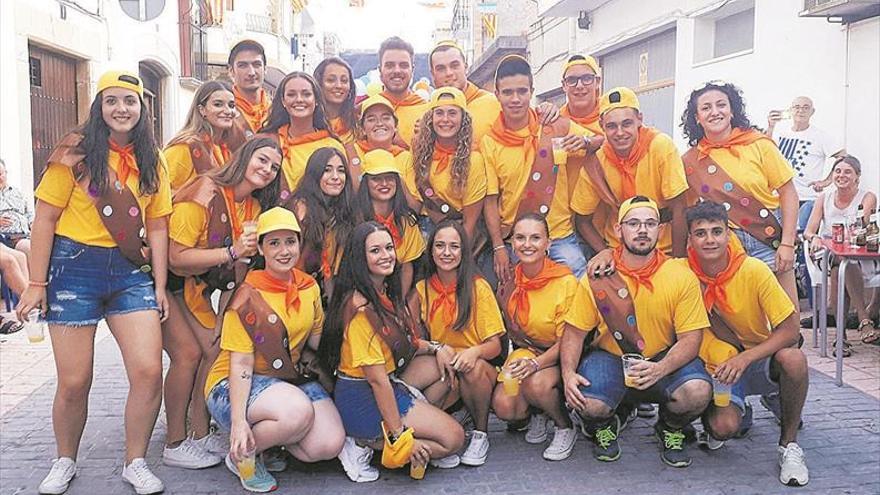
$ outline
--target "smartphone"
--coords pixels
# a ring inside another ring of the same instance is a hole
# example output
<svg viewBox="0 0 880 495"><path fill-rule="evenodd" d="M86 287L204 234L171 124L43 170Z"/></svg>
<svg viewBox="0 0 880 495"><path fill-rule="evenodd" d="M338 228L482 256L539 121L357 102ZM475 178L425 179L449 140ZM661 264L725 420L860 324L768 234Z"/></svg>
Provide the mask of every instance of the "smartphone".
<svg viewBox="0 0 880 495"><path fill-rule="evenodd" d="M792 113L790 109L786 109L781 111L781 115L780 119L783 120L787 120L792 118Z"/></svg>

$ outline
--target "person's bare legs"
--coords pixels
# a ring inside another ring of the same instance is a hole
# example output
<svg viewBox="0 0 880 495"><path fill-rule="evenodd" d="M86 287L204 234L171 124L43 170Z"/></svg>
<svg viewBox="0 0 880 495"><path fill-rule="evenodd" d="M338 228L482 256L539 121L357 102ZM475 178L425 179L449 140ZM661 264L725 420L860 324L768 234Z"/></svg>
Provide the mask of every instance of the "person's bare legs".
<svg viewBox="0 0 880 495"><path fill-rule="evenodd" d="M448 414L424 401L415 400L412 407L403 418L405 424L413 429L415 437L428 445L431 450L431 459L437 459L444 458L458 451L464 443L464 432L460 424Z"/></svg>
<svg viewBox="0 0 880 495"><path fill-rule="evenodd" d="M492 399L492 408L499 419L509 422L525 420L529 418L529 405L522 393L515 396L510 396L505 392L503 384L496 384Z"/></svg>
<svg viewBox="0 0 880 495"><path fill-rule="evenodd" d="M108 315L106 319L112 333L120 348L129 383L129 391L125 408L126 462L145 457L148 445L156 420L161 403L162 381L162 337L158 310L143 310L122 314Z"/></svg>
<svg viewBox="0 0 880 495"><path fill-rule="evenodd" d="M195 439L201 439L210 433L210 417L207 408L204 390L208 374L219 353L219 341L214 342L214 331L201 325L185 305L182 294L174 296L175 301L197 342L201 350L201 356L193 385L189 408L189 415L191 431Z"/></svg>
<svg viewBox="0 0 880 495"><path fill-rule="evenodd" d="M57 377L57 383L52 410L52 417L58 457L77 458L78 449L87 417L89 395L93 374L94 345L96 325L90 325L78 327L50 324L49 329Z"/></svg>
<svg viewBox="0 0 880 495"><path fill-rule="evenodd" d="M850 305L856 311L859 323L869 317L866 304L864 281L864 277L859 263L848 263L845 275L845 288L849 297Z"/></svg>
<svg viewBox="0 0 880 495"><path fill-rule="evenodd" d="M775 272L775 275L778 281L794 304L795 308L799 307L796 282L794 270L791 269L784 272Z"/></svg>
<svg viewBox="0 0 880 495"><path fill-rule="evenodd" d="M22 239L15 244L15 250L19 251L25 254L26 258L30 256L31 247L30 243L30 239Z"/></svg>
<svg viewBox="0 0 880 495"><path fill-rule="evenodd" d="M664 423L674 429L680 429L702 413L708 405L712 397L712 384L704 380L693 379L685 382L673 392L669 401L661 405L660 415Z"/></svg>
<svg viewBox="0 0 880 495"><path fill-rule="evenodd" d="M272 385L265 389L253 402L247 410L247 419L253 432L257 452L262 452L272 447L299 443L312 427L315 416L315 411L308 396L297 387L288 383L280 382Z"/></svg>
<svg viewBox="0 0 880 495"><path fill-rule="evenodd" d="M450 387L448 381L441 381L440 371L435 357L428 355L417 356L408 364L403 372L399 375L400 379L409 385L421 391L430 403L440 406L444 405L450 391Z"/></svg>
<svg viewBox="0 0 880 495"><path fill-rule="evenodd" d="M166 436L166 445L174 448L187 437L186 422L188 406L195 391L193 386L201 357L201 349L175 297L168 297L169 309L169 317L162 325L163 348L169 354L170 362L163 387L167 427Z"/></svg>
<svg viewBox="0 0 880 495"><path fill-rule="evenodd" d="M289 444L285 447L294 457L303 462L316 462L335 458L341 452L345 439L345 433L340 416L333 402L329 398L310 403L314 412L314 420L308 432L296 444Z"/></svg>
<svg viewBox="0 0 880 495"><path fill-rule="evenodd" d="M28 281L27 260L23 253L11 249L4 245L0 244L0 268L5 282L14 293L20 296L27 287Z"/></svg>
<svg viewBox="0 0 880 495"><path fill-rule="evenodd" d="M540 370L524 379L521 384L521 393L529 404L542 410L554 421L555 425L561 428L571 428L571 421L563 406L562 396L559 386L562 381L558 365Z"/></svg>
<svg viewBox="0 0 880 495"><path fill-rule="evenodd" d="M483 359L478 359L473 369L468 373L459 373L459 386L462 402L473 418L475 429L487 433L490 404L492 396L492 391L497 379L497 372L493 366Z"/></svg>
<svg viewBox="0 0 880 495"><path fill-rule="evenodd" d="M782 414L779 446L786 446L791 442L796 442L803 408L809 387L809 371L806 358L801 349L789 348L778 350L771 362L770 376L779 383Z"/></svg>

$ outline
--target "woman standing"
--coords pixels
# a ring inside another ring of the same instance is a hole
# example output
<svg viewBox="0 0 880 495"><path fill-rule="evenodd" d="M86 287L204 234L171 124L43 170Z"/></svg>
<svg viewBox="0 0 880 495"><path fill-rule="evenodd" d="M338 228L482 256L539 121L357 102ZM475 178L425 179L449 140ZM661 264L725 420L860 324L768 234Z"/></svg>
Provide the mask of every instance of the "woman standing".
<svg viewBox="0 0 880 495"><path fill-rule="evenodd" d="M407 384L407 372L417 355L437 353L439 347L418 338L415 323L405 304L392 236L387 228L372 220L357 226L348 240L319 348L319 356L325 368L337 370L335 398L347 436L339 458L349 478L356 483L378 479L378 471L370 465L373 450L392 449L400 457L408 458L413 465L424 466L432 459L435 466L452 467L460 462L455 454L464 442L463 429L452 417L425 401L416 399L418 393ZM392 453L383 451L383 464L399 466L391 463Z"/></svg>
<svg viewBox="0 0 880 495"><path fill-rule="evenodd" d="M430 233L435 225L445 218L460 218L470 239L474 238L487 189L485 169L481 155L472 149L472 120L466 109L466 101L463 93L454 87L443 87L434 91L431 98L429 111L420 120L420 131L415 139L413 147L415 180L426 217L423 226L423 232Z"/></svg>
<svg viewBox="0 0 880 495"><path fill-rule="evenodd" d="M491 287L478 273L463 226L452 220L444 220L438 225L429 242L431 253L428 263L427 278L418 282L413 297L417 298L420 317L427 328L430 339L451 348L453 356L449 361L449 379L456 385L440 407L454 403L459 397L474 420L475 429L471 434L469 443L461 458L463 465L478 466L484 464L488 455L489 445L487 433L490 403L498 372L492 362L500 356L502 349L502 336L505 332L501 314Z"/></svg>
<svg viewBox="0 0 880 495"><path fill-rule="evenodd" d="M169 169L169 175L172 191L177 191L196 177L221 166L229 159L231 153L225 141L232 131L236 114L235 99L231 87L224 81L208 81L201 85L195 95L183 129L169 142L165 149L164 153Z"/></svg>
<svg viewBox="0 0 880 495"><path fill-rule="evenodd" d="M357 122L357 111L355 105L356 88L351 68L346 61L338 57L329 57L319 63L314 72L314 77L320 86L324 99L326 118L334 135L344 144L352 144L355 140L355 130Z"/></svg>
<svg viewBox="0 0 880 495"><path fill-rule="evenodd" d="M735 232L748 255L761 259L774 271L778 280L796 305L797 297L793 265L799 202L793 181L793 171L772 140L765 135L753 129L746 115L741 91L734 84L710 82L691 93L680 124L691 148L683 157L691 202L703 197L727 206L731 220L737 227Z"/></svg>
<svg viewBox="0 0 880 495"><path fill-rule="evenodd" d="M265 261L265 270L250 271L232 298L223 319L219 356L213 364L204 391L212 417L230 434L230 451L226 458L226 467L239 477L242 485L248 491L267 492L277 488L276 479L267 471L260 455L254 458L255 468L252 476L238 468L243 461L272 447L282 446L302 463L333 459L341 450L345 435L339 415L328 393L317 379L311 361L318 346L324 317L319 288L313 278L295 268L300 252L300 228L293 213L277 206L260 215L257 228L258 248Z"/></svg>
<svg viewBox="0 0 880 495"><path fill-rule="evenodd" d="M97 323L104 317L122 352L130 387L125 409L126 455L121 477L141 494L163 492L164 485L150 470L144 458L160 405L162 372L160 318L167 316L168 304L165 294L168 232L166 218L171 212L170 186L152 132L151 118L143 99L143 85L138 75L114 70L101 75L86 123L63 138L52 154L36 192L37 202L32 237L30 280L16 311L23 322L34 308L44 313L48 322L58 380L53 407L53 422L58 456L38 490L45 494L64 494L76 472L76 458L87 415L93 372L94 342Z"/></svg>
<svg viewBox="0 0 880 495"><path fill-rule="evenodd" d="M260 132L264 133L277 134L283 153L282 171L286 180L282 181L280 197L281 201L287 201L292 191L296 190L304 173L308 159L315 150L324 147L333 147L344 153L345 151L340 141L332 136L325 114L322 93L316 81L309 75L303 72L293 72L283 78L274 97L266 125Z"/></svg>
<svg viewBox="0 0 880 495"><path fill-rule="evenodd" d="M219 325L216 316L221 313L232 292L245 277L247 258L257 253L257 238L253 224L261 210L270 208L277 202L281 151L274 138L258 136L244 144L223 167L198 178L175 194L174 211L171 217L169 258L172 275L168 290L171 294L169 318L165 328L164 345L171 361L165 384L165 405L168 424L163 462L176 467L195 468L218 463L225 452L225 442L220 435L209 435L209 421L203 391L207 374L219 351L217 344ZM214 313L210 299L215 290L221 290L220 313ZM192 433L189 437L186 431L187 405Z"/></svg>
<svg viewBox="0 0 880 495"><path fill-rule="evenodd" d="M397 261L400 267L402 294L408 294L412 286L414 273L413 262L419 259L425 250L425 241L419 230L415 213L408 206L400 173L395 164L394 156L388 151L377 149L365 154L363 173L363 183L356 196L355 205L363 220L375 220L387 228L393 238Z"/></svg>
<svg viewBox="0 0 880 495"><path fill-rule="evenodd" d="M545 219L540 214L527 214L520 217L513 225L512 248L520 262L515 265L513 287L502 285L499 297L506 327L514 348L503 367L504 380L519 382L520 386L513 386L509 383L496 386L493 398L493 408L500 419L508 421L524 420L529 416L529 406L540 410L542 414L533 415L526 440L530 443L543 443L546 438L546 417L556 425L553 440L543 453L546 460L563 460L571 454L576 440L576 432L563 406L562 384L559 366L559 340L565 327L566 315L571 311L573 299L578 282L568 268L549 259L547 252L549 245L549 229Z"/></svg>

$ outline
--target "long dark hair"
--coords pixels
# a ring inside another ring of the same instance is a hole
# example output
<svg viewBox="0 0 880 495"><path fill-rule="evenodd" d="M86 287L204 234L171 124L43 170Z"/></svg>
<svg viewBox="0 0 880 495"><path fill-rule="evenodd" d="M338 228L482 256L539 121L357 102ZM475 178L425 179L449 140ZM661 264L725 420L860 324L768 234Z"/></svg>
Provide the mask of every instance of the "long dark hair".
<svg viewBox="0 0 880 495"><path fill-rule="evenodd" d="M357 117L355 107L356 88L352 70L350 66L346 61L339 57L334 56L325 59L318 64L314 72L314 77L319 86L323 84L324 73L329 65L338 65L342 67L347 71L349 80L349 91L347 96L340 107L340 116L346 128L352 131L356 129L357 123Z"/></svg>
<svg viewBox="0 0 880 495"><path fill-rule="evenodd" d="M399 174L393 174L396 186L396 190L394 195L391 200L393 220L402 235L407 222L411 227L417 225L417 217L415 212L409 207L404 190L404 185ZM361 221L375 220L375 211L372 200L369 194L369 187L366 183L370 175L366 174L359 188L354 201L355 209L358 213Z"/></svg>
<svg viewBox="0 0 880 495"><path fill-rule="evenodd" d="M269 147L284 155L276 139L269 137L258 136L248 141L235 152L224 166L210 171L205 174L213 179L216 184L222 187L233 187L243 181L250 161L254 153L259 149ZM254 190L250 195L260 203L263 212L277 205L283 172L279 169L274 179L264 188Z"/></svg>
<svg viewBox="0 0 880 495"><path fill-rule="evenodd" d="M334 147L322 147L313 152L307 162L303 177L293 195L293 203L302 202L306 208L305 218L301 219L303 230L303 243L318 247L322 247L327 232L333 230L338 246L344 246L354 226L354 197L352 182L344 155ZM328 197L321 189L320 184L326 165L333 156L339 157L345 167L345 184L341 194L336 197Z"/></svg>
<svg viewBox="0 0 880 495"><path fill-rule="evenodd" d="M424 299L429 305L428 288L430 277L438 272L433 253L433 245L438 232L442 229L451 228L457 232L461 241L461 261L456 270L456 292L457 317L451 328L456 331L462 331L471 320L472 313L474 309L474 296L475 278L479 277L478 272L472 253L471 243L461 223L451 219L443 219L436 227L429 239L428 246L430 254L427 258L426 277L424 284Z"/></svg>
<svg viewBox="0 0 880 495"><path fill-rule="evenodd" d="M682 114L680 126L690 146L696 146L705 135L704 131L697 121L697 99L708 91L716 90L724 93L729 99L732 116L731 127L747 130L752 126L745 112L745 102L740 89L731 83L726 83L718 81L708 82L702 87L691 92L686 108Z"/></svg>
<svg viewBox="0 0 880 495"><path fill-rule="evenodd" d="M95 187L99 194L104 194L108 187L108 166L110 130L104 120L102 110L103 90L92 102L87 120L75 131L83 136L80 146L85 155L84 161L90 181L90 187ZM139 175L138 194L149 195L157 192L159 185L159 171L158 146L153 131L151 113L140 97L140 119L129 133L130 141L133 145Z"/></svg>
<svg viewBox="0 0 880 495"><path fill-rule="evenodd" d="M317 130L331 130L325 115L322 92L320 87L312 76L304 72L298 71L294 71L284 77L279 84L272 101L269 115L264 126L259 133L268 133L275 134L283 126L290 123L290 117L287 110L283 107L283 101L286 85L291 79L304 79L309 83L313 91L315 98L315 108L312 119L312 125Z"/></svg>
<svg viewBox="0 0 880 495"><path fill-rule="evenodd" d="M366 246L366 239L370 234L381 231L390 234L387 228L375 221L367 221L356 226L346 244L339 271L334 280L335 286L328 306L318 353L319 359L326 370L335 370L339 364L341 347L345 330L344 309L350 297L356 292L363 296L383 322L397 321L408 328L414 328L414 323L405 303L402 288L399 263L395 263L394 272L385 278L385 295L391 300L393 310L388 310L381 304L379 294L374 287L367 267Z"/></svg>

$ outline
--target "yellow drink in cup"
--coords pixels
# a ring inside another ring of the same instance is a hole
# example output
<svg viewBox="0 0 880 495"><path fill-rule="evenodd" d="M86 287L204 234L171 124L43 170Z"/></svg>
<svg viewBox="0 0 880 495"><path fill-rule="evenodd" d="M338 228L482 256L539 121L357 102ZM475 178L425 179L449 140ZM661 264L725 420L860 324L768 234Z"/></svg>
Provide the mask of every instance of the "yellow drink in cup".
<svg viewBox="0 0 880 495"><path fill-rule="evenodd" d="M255 453L251 453L246 457L238 462L237 466L239 473L240 478L244 480L252 479L255 475Z"/></svg>
<svg viewBox="0 0 880 495"><path fill-rule="evenodd" d="M419 465L411 462L410 467L410 478L417 480L421 480L424 478L426 471L426 465Z"/></svg>
<svg viewBox="0 0 880 495"><path fill-rule="evenodd" d="M567 163L568 153L564 150L562 142L563 142L563 138L552 138L552 143L553 163L557 165L563 165Z"/></svg>
<svg viewBox="0 0 880 495"><path fill-rule="evenodd" d="M27 316L27 321L24 322L24 326L26 334L30 343L40 343L44 341L46 323L43 319L40 309L32 309Z"/></svg>
<svg viewBox="0 0 880 495"><path fill-rule="evenodd" d="M519 395L520 383L519 379L515 378L511 375L509 370L505 368L502 373L502 378L503 388L506 394L507 395L513 397Z"/></svg>
<svg viewBox="0 0 880 495"><path fill-rule="evenodd" d="M625 386L631 388L635 388L637 385L635 381L635 377L627 374L624 375Z"/></svg>
<svg viewBox="0 0 880 495"><path fill-rule="evenodd" d="M731 395L731 384L724 384L717 379L713 378L713 400L715 407L729 407Z"/></svg>
<svg viewBox="0 0 880 495"><path fill-rule="evenodd" d="M646 359L640 354L628 353L621 356L623 367L624 381L626 387L634 388L637 386L636 381L636 376L630 372L631 366Z"/></svg>

